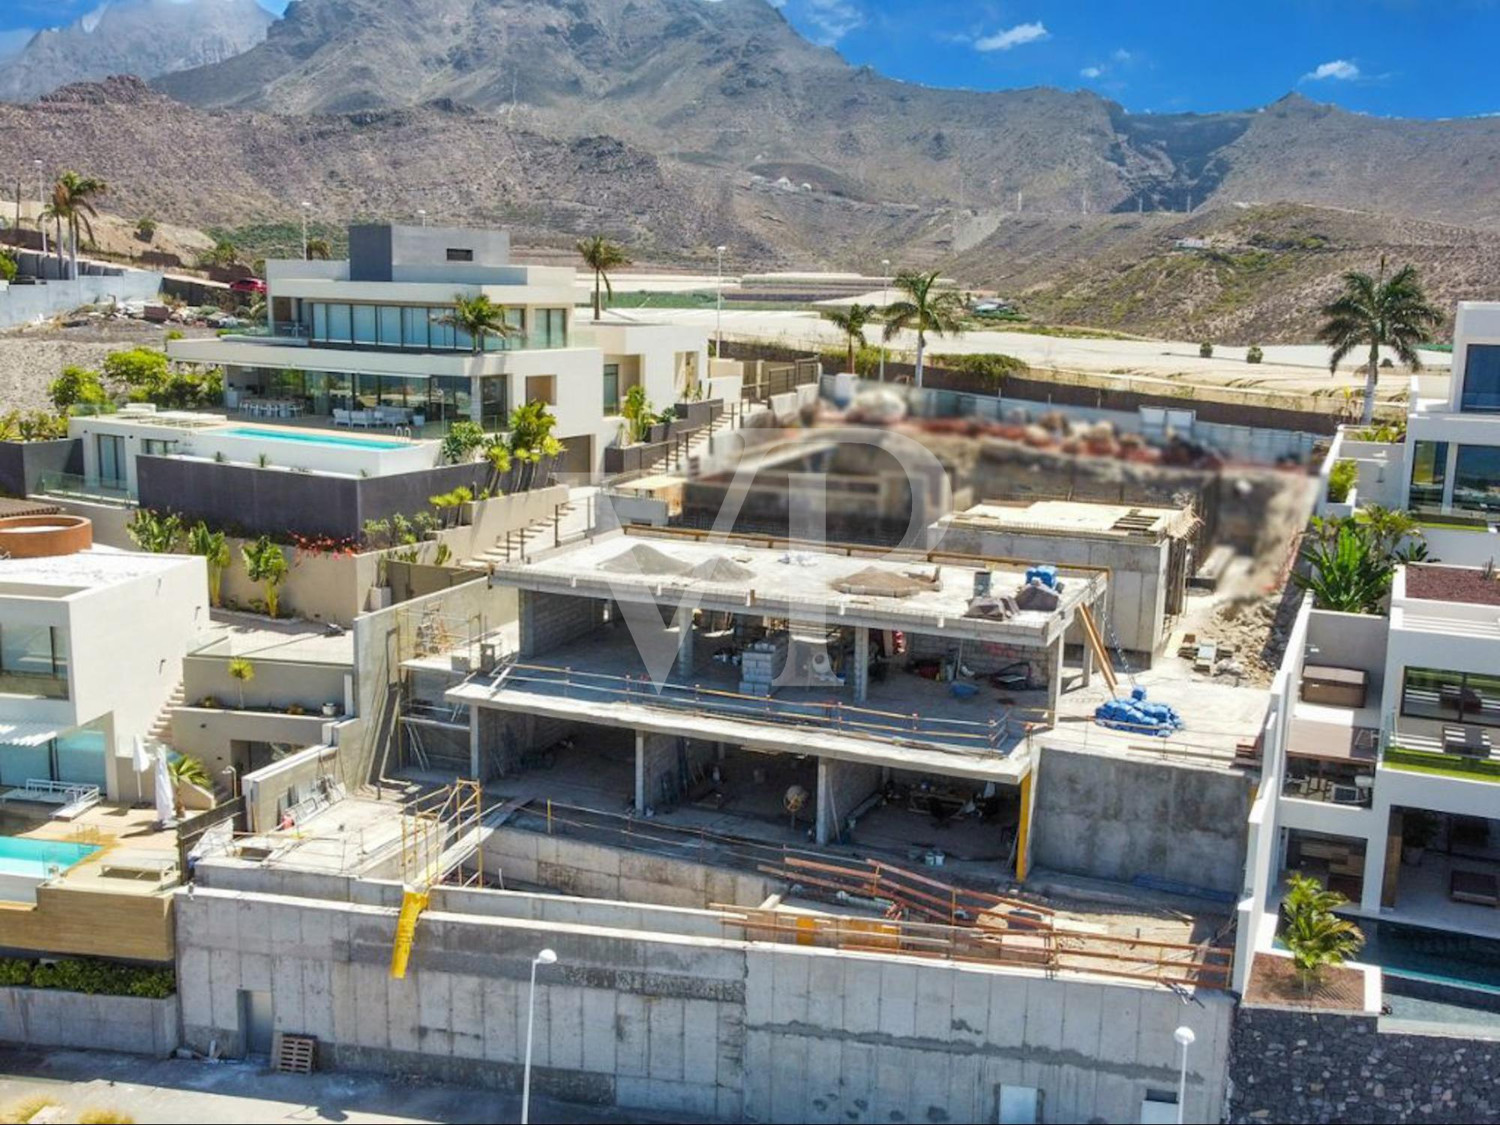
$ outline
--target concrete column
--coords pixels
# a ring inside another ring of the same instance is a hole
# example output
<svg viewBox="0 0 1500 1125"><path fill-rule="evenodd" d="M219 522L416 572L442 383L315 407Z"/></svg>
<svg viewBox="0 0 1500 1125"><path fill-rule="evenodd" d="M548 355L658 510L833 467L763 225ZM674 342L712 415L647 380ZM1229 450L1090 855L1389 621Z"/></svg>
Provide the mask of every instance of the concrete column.
<svg viewBox="0 0 1500 1125"><path fill-rule="evenodd" d="M1031 862L1031 848L1032 822L1034 811L1035 778L1039 763L1039 758L1033 762L1032 768L1021 781L1020 792L1020 806L1015 868L1016 881L1024 883L1029 873Z"/></svg>
<svg viewBox="0 0 1500 1125"><path fill-rule="evenodd" d="M816 804L815 841L820 846L826 846L837 835L837 828L833 823L831 795L830 761L825 758L819 758L815 799Z"/></svg>
<svg viewBox="0 0 1500 1125"><path fill-rule="evenodd" d="M1382 906L1382 893L1386 867L1389 827L1392 821L1390 804L1377 801L1372 811L1374 822L1380 826L1366 842L1366 853L1363 870L1363 880L1360 903L1361 910L1373 916L1378 914Z"/></svg>
<svg viewBox="0 0 1500 1125"><path fill-rule="evenodd" d="M869 656L869 629L865 626L857 626L854 632L854 655L853 678L854 698L857 703L867 701L870 669Z"/></svg>
<svg viewBox="0 0 1500 1125"><path fill-rule="evenodd" d="M676 665L679 676L690 680L694 670L694 629L691 617L683 610L685 619L681 624Z"/></svg>
<svg viewBox="0 0 1500 1125"><path fill-rule="evenodd" d="M477 704L470 704L469 709L470 772L470 777L475 780L485 781L481 768L480 710Z"/></svg>
<svg viewBox="0 0 1500 1125"><path fill-rule="evenodd" d="M1053 717L1054 723L1060 697L1062 682L1064 635L1060 634L1047 651L1046 664L1048 701L1047 706Z"/></svg>
<svg viewBox="0 0 1500 1125"><path fill-rule="evenodd" d="M643 732L635 731L635 810L638 815L644 813L646 806L646 757L645 736Z"/></svg>

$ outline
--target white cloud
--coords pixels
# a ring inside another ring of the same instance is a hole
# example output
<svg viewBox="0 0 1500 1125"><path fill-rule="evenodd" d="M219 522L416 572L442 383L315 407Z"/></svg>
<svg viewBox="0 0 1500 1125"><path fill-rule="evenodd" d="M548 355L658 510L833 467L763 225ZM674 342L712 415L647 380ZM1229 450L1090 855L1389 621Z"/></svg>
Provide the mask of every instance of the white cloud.
<svg viewBox="0 0 1500 1125"><path fill-rule="evenodd" d="M1009 50L1014 47L1043 40L1049 38L1049 33L1040 21L1017 25L975 40L974 45L977 50L984 52Z"/></svg>
<svg viewBox="0 0 1500 1125"><path fill-rule="evenodd" d="M1338 59L1321 64L1314 70L1302 76L1301 81L1319 81L1331 79L1338 80L1353 80L1359 78L1361 74L1359 67L1353 62L1345 59Z"/></svg>
<svg viewBox="0 0 1500 1125"><path fill-rule="evenodd" d="M1124 48L1118 48L1111 54L1114 60L1121 63L1126 63L1131 61L1134 57L1131 51Z"/></svg>
<svg viewBox="0 0 1500 1125"><path fill-rule="evenodd" d="M849 0L800 0L794 7L800 7L813 32L813 37L820 45L832 46L849 33L865 24L865 16L859 5Z"/></svg>
<svg viewBox="0 0 1500 1125"><path fill-rule="evenodd" d="M1095 65L1085 67L1080 70L1080 76L1086 79L1096 79L1102 76L1106 72L1104 67Z"/></svg>

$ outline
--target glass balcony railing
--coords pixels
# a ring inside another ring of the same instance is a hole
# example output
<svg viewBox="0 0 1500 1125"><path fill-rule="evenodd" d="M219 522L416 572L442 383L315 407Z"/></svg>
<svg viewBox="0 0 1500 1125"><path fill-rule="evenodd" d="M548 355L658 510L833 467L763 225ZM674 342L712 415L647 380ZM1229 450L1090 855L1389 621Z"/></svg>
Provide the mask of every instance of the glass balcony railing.
<svg viewBox="0 0 1500 1125"><path fill-rule="evenodd" d="M39 494L62 499L71 499L122 507L134 506L139 502L136 493L123 482L104 480L77 474L51 472L42 474L38 481L37 490Z"/></svg>
<svg viewBox="0 0 1500 1125"><path fill-rule="evenodd" d="M32 673L0 669L0 696L54 700L65 700L69 698L69 688L66 674Z"/></svg>

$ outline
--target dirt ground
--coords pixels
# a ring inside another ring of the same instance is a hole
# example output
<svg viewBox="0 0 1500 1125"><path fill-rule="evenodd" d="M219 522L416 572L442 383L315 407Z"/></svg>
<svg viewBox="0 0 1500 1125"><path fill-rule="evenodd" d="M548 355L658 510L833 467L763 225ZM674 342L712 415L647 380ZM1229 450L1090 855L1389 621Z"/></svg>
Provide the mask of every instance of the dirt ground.
<svg viewBox="0 0 1500 1125"><path fill-rule="evenodd" d="M55 323L39 326L28 326L0 331L0 414L12 410L50 409L48 388L65 367L73 365L97 369L110 352L141 346L160 348L165 344L165 328L141 320L112 319L97 321L78 328L63 328ZM187 335L206 334L207 329L182 329Z"/></svg>

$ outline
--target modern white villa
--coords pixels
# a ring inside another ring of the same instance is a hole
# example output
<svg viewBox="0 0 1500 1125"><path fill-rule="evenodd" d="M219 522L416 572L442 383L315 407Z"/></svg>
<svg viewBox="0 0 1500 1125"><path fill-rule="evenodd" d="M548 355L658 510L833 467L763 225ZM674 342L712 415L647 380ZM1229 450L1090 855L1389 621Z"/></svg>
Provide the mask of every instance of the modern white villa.
<svg viewBox="0 0 1500 1125"><path fill-rule="evenodd" d="M279 426L350 432L342 442L320 433L302 439L324 444L323 455L360 474L375 443L409 442L441 437L455 420L473 420L489 432L504 431L511 410L520 403L544 402L558 419L555 434L568 447L560 471L590 473L601 469L604 449L621 439L620 405L631 387L640 383L658 409L695 393L707 374L707 339L700 330L610 318L598 323L578 319L575 270L513 263L506 231L377 225L351 227L348 261L268 261L267 334L173 341L167 350L176 362L222 366L226 374L226 401L237 436ZM456 298L482 294L503 307L514 335L487 338L479 350L467 334L444 321ZM111 470L102 457L99 472Z"/></svg>
<svg viewBox="0 0 1500 1125"><path fill-rule="evenodd" d="M108 800L135 801L148 794L151 778L138 776L132 767L135 738L146 736L182 678L182 658L197 646L199 633L209 624L205 562L199 557L123 552L93 545L89 520L57 515L0 519L0 546L9 556L0 560L0 786L7 792L31 788L42 801L64 806L92 788Z"/></svg>
<svg viewBox="0 0 1500 1125"><path fill-rule="evenodd" d="M1345 430L1328 460L1355 460L1359 484L1344 502L1323 504L1329 515L1345 515L1373 503L1407 507L1419 518L1429 560L1398 567L1384 615L1333 612L1305 603L1292 630L1264 735L1264 781L1252 817L1247 896L1241 907L1241 941L1268 945L1275 921L1276 886L1288 871L1311 873L1345 895L1375 941L1398 942L1407 926L1500 938L1500 580L1496 512L1500 510L1500 304L1463 303L1458 310L1451 388L1428 376L1414 377L1405 444L1365 440L1371 436Z"/></svg>

